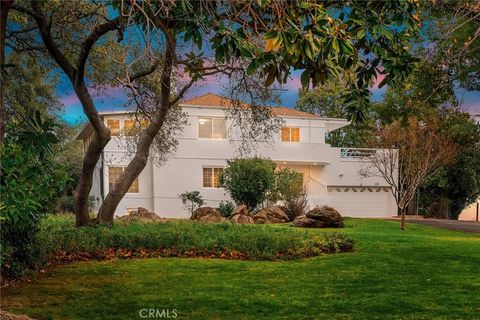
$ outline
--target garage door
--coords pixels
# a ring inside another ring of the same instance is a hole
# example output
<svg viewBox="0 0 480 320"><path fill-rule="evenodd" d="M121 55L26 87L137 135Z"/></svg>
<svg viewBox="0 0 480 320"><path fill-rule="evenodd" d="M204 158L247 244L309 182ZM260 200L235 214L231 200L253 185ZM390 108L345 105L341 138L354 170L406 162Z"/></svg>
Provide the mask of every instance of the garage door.
<svg viewBox="0 0 480 320"><path fill-rule="evenodd" d="M390 217L396 215L396 205L392 194L389 187L366 187L360 186L356 187L330 186L328 189L332 207L338 210L341 215L352 217Z"/></svg>

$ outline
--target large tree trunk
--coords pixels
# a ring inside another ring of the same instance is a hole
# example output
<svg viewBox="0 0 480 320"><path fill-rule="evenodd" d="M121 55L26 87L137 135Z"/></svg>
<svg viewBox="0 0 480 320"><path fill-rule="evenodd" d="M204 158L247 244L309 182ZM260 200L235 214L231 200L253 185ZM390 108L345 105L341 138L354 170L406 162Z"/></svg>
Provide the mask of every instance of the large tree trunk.
<svg viewBox="0 0 480 320"><path fill-rule="evenodd" d="M4 92L5 84L4 86L5 77L4 70L3 70L5 62L5 52L6 30L9 10L13 4L13 0L1 0L0 3L0 69L1 67L0 74L0 146L3 142L5 130L5 115L4 96Z"/></svg>
<svg viewBox="0 0 480 320"><path fill-rule="evenodd" d="M100 158L102 151L111 138L110 131L105 126L101 120L94 106L93 100L90 95L83 81L72 81L76 93L82 105L83 109L95 131L92 141L88 147L83 160L82 169L77 186L74 192L74 206L77 226L82 226L91 224L93 221L89 214L89 202L88 200L93 181L93 176L96 165Z"/></svg>
<svg viewBox="0 0 480 320"><path fill-rule="evenodd" d="M97 216L98 223L113 223L115 211L119 203L123 198L131 185L145 167L149 158L150 147L164 122L171 105L170 99L171 91L171 80L175 48L172 40L166 50L165 57L165 61L162 68L160 100L156 111L155 111L150 123L143 133L142 131L137 147L136 154L122 174L117 179L102 203Z"/></svg>

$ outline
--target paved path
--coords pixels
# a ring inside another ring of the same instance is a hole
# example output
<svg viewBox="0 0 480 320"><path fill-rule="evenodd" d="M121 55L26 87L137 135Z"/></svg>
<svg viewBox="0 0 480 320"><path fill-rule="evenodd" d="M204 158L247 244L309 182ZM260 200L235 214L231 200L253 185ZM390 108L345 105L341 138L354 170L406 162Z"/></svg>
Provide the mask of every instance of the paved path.
<svg viewBox="0 0 480 320"><path fill-rule="evenodd" d="M457 231L462 231L472 233L480 233L480 222L470 221L445 220L443 219L407 219L407 223L413 223L442 228Z"/></svg>

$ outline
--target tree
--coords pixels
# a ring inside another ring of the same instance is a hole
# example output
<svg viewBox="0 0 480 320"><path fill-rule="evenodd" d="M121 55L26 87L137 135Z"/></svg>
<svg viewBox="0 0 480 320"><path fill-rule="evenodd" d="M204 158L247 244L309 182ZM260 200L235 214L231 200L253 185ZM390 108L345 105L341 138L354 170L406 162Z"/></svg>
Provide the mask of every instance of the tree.
<svg viewBox="0 0 480 320"><path fill-rule="evenodd" d="M441 117L441 126L440 130L441 134L452 140L457 146L456 152L454 160L451 164L441 167L436 174L432 175L421 185L420 192L420 208L423 214L446 217L453 219L457 219L462 210L469 205L477 200L480 195L480 149L480 126L474 123L469 114L461 112L457 110L446 110Z"/></svg>
<svg viewBox="0 0 480 320"><path fill-rule="evenodd" d="M268 193L273 187L275 179L275 163L269 159L254 158L236 159L227 160L227 166L220 178L220 186L224 188L230 196L238 205L243 204L247 206L250 211L255 210L261 203L267 199Z"/></svg>
<svg viewBox="0 0 480 320"><path fill-rule="evenodd" d="M189 210L190 214L192 215L195 209L202 206L206 203L201 195L199 191L193 191L189 192L186 192L182 194L179 195L180 198L185 207Z"/></svg>
<svg viewBox="0 0 480 320"><path fill-rule="evenodd" d="M210 75L239 73L245 78L258 73L267 88L276 81L282 83L286 81L292 69L304 70L301 78L303 87L315 86L343 70L351 68L357 79L352 87L350 103L359 105L364 102L368 84L379 72L385 75L384 83L393 84L401 82L412 69L414 59L408 52L408 37L417 31L420 24L417 12L418 2L394 0L387 3L375 1L361 2L333 2L322 5L305 1L265 1L225 2L183 1L179 3L170 1L128 1L112 2L112 7L94 2L90 4L78 3L69 5L69 10L62 12L49 2L14 3L12 9L33 20L32 30L38 32L49 55L68 78L94 131L93 139L85 154L81 175L75 193L75 207L78 226L91 223L88 213L88 195L91 188L93 171L103 149L110 139L110 133L101 120L87 86L88 72L95 74L98 61L91 59L96 44L105 43L113 33L118 33L120 41L124 40L125 30L139 26L145 42L142 58L120 59L125 71L122 82L136 96L136 84L138 80L157 72L160 85L157 89L154 107L149 114L150 124L140 135L136 152L130 163L113 185L99 211L97 221L111 223L116 208L131 184L146 165L152 143L164 124L171 109L194 83ZM173 75L177 70L189 76L185 84L178 85L174 94ZM75 37L60 37L72 21L75 26ZM214 57L205 56L202 49L205 44ZM193 48L190 52L179 45L183 43ZM253 100L252 109L259 104Z"/></svg>
<svg viewBox="0 0 480 320"><path fill-rule="evenodd" d="M348 75L329 80L310 91L301 90L295 108L302 111L312 113L323 117L340 118L346 118L351 120L351 124L343 128L327 133L326 137L326 141L334 147L364 147L371 136L373 130L375 115L369 100L362 104L363 108L347 103L349 82Z"/></svg>
<svg viewBox="0 0 480 320"><path fill-rule="evenodd" d="M421 121L411 116L405 125L400 121L395 121L391 124L379 128L376 134L376 139L370 143L370 147L380 149L368 157L365 167L361 169L360 174L365 177L374 176L380 176L389 184L397 205L401 213L401 229L405 231L405 220L406 210L420 186L430 175L435 174L440 167L451 163L455 155L456 145L439 132L438 120L434 119L428 122Z"/></svg>

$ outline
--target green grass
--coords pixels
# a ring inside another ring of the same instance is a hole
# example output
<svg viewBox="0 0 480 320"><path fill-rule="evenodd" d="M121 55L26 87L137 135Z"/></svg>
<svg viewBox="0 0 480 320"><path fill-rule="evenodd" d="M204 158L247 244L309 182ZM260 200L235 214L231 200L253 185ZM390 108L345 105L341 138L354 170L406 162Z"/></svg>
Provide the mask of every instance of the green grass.
<svg viewBox="0 0 480 320"><path fill-rule="evenodd" d="M362 219L348 219L342 232L356 240L356 251L293 261L233 261L209 259L172 258L137 260L119 260L111 262L82 262L61 267L43 274L33 281L2 290L2 305L4 309L42 319L140 319L138 311L143 308L177 309L178 319L430 319L480 319L480 236L410 224L406 232L400 232L398 222ZM308 230L312 233L322 232L318 230Z"/></svg>

